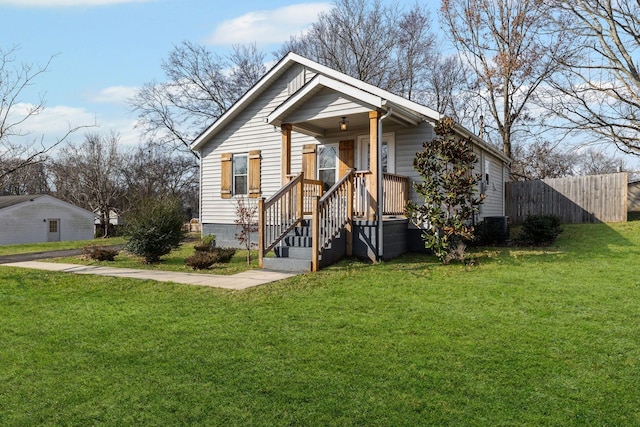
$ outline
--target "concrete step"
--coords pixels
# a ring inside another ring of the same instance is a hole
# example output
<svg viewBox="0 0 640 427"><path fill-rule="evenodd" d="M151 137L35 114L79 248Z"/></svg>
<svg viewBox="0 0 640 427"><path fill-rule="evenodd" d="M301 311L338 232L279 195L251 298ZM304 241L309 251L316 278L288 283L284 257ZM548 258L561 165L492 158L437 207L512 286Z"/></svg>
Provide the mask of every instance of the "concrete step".
<svg viewBox="0 0 640 427"><path fill-rule="evenodd" d="M311 260L312 251L311 247L304 247L284 246L274 247L274 252L277 258L291 258L298 259Z"/></svg>
<svg viewBox="0 0 640 427"><path fill-rule="evenodd" d="M310 258L308 259L284 258L263 258L263 268L269 270L283 272L302 273L311 271L311 262Z"/></svg>

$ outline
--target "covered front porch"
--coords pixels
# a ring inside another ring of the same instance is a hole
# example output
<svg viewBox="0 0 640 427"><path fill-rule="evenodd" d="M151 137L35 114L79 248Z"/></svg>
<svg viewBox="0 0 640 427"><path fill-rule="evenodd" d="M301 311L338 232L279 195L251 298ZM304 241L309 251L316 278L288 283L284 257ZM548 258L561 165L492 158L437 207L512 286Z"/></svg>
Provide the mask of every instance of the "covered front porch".
<svg viewBox="0 0 640 427"><path fill-rule="evenodd" d="M304 242L310 246L311 270L318 270L324 252L335 247L337 238L345 248L344 255L352 256L354 243L354 226L362 226L368 247L365 255L375 261L384 258L383 229L385 220L396 220L404 218L404 209L409 198L410 178L395 173L395 134L393 130L414 128L424 121L424 117L415 112L360 87L345 84L323 75L316 75L291 95L265 118L265 122L281 132L281 189L268 200L261 200L259 208L260 224L259 240L261 264L267 252L288 241ZM305 141L301 144L295 141L296 137ZM296 164L296 172L292 171L292 164Z"/></svg>
<svg viewBox="0 0 640 427"><path fill-rule="evenodd" d="M385 232L384 227L392 226L396 249L389 251L398 254L404 252L403 247L397 248L398 243L404 244L407 220L404 216L404 207L408 200L409 178L390 174L383 174L382 185L382 216L373 218L368 216L374 202L366 183L371 172L358 172L350 168L327 192L323 191L323 181L305 178L303 172L289 177L289 181L273 196L267 200L263 198L258 200L259 223L259 247L260 267L264 268L265 256L273 249L279 257L302 252L304 257L309 257L309 271L316 271L322 267L334 263L344 256L358 255L375 261L384 258L382 248Z"/></svg>

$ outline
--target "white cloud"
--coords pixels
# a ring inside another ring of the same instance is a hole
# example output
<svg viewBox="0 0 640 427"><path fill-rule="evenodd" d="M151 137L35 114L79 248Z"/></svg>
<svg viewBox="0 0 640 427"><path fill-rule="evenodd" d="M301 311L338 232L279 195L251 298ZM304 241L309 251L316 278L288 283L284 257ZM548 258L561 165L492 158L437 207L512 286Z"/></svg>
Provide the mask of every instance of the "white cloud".
<svg viewBox="0 0 640 427"><path fill-rule="evenodd" d="M104 6L128 3L139 3L144 2L155 1L157 0L0 0L0 5L4 5L24 7L32 7L53 8L62 7L85 6Z"/></svg>
<svg viewBox="0 0 640 427"><path fill-rule="evenodd" d="M126 104L129 99L134 96L138 89L138 87L130 86L111 86L103 89L96 93L90 94L89 97L90 101L98 103L119 104Z"/></svg>
<svg viewBox="0 0 640 427"><path fill-rule="evenodd" d="M47 144L52 143L58 138L64 135L69 129L77 126L90 125L95 123L95 116L82 108L63 106L54 106L52 107L46 107L37 114L30 116L22 125L22 132L28 132L32 140L33 139L44 137L43 143ZM9 119L26 116L33 107L33 104L23 103L18 103L12 109L11 114Z"/></svg>
<svg viewBox="0 0 640 427"><path fill-rule="evenodd" d="M312 23L316 20L319 13L329 11L333 6L329 3L302 3L271 10L266 10L251 12L233 19L222 22L215 30L211 36L206 39L207 43L215 45L229 45L237 43L253 43L262 44L279 43L285 41L292 35L301 33Z"/></svg>
<svg viewBox="0 0 640 427"><path fill-rule="evenodd" d="M21 133L29 132L27 136L13 139L13 141L24 145L36 143L38 146L41 142L44 146L51 146L63 137L70 129L80 126L90 126L80 130L68 137L66 141L75 143L83 141L85 132L109 132L113 131L119 134L121 144L132 145L139 143L139 133L134 128L136 120L118 115L95 114L83 108L59 105L45 108L38 114L32 116L25 121L21 127ZM15 104L12 110L10 120L22 117L33 105L25 103Z"/></svg>

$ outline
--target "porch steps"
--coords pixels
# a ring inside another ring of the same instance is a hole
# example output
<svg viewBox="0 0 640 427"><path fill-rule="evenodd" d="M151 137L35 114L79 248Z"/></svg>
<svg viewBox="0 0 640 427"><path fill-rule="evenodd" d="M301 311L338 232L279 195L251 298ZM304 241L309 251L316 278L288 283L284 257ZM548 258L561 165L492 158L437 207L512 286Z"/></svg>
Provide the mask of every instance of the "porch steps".
<svg viewBox="0 0 640 427"><path fill-rule="evenodd" d="M311 227L309 221L304 220L302 226L295 227L283 240L280 246L274 248L275 257L265 257L263 260L263 268L276 271L301 273L311 271L312 246Z"/></svg>

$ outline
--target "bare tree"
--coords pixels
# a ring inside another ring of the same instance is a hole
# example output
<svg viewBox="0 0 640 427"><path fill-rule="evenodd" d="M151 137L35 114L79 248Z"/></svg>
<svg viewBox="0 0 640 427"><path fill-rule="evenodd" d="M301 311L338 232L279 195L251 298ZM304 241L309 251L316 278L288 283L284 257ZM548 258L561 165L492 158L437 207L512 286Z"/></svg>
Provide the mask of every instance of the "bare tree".
<svg viewBox="0 0 640 427"><path fill-rule="evenodd" d="M625 171L627 167L623 159L614 155L608 154L602 150L591 147L586 149L577 151L576 172L581 175L591 175L615 173L618 172Z"/></svg>
<svg viewBox="0 0 640 427"><path fill-rule="evenodd" d="M513 136L520 125L530 118L528 107L535 101L540 85L547 81L558 69L557 57L563 58L571 53L564 33L552 31L551 7L548 2L537 0L443 0L441 8L441 18L450 35L452 41L477 77L478 95L488 110L502 143L504 154L511 156Z"/></svg>
<svg viewBox="0 0 640 427"><path fill-rule="evenodd" d="M397 28L393 32L397 40L396 68L388 71L392 73L397 72L397 78L390 90L399 94L411 100L421 101L428 88L424 85L427 81L430 73L429 64L435 62L436 52L436 40L431 28L431 17L427 10L416 3L411 9L399 16Z"/></svg>
<svg viewBox="0 0 640 427"><path fill-rule="evenodd" d="M158 145L166 145L199 157L188 148L196 136L218 118L267 71L264 66L264 54L256 49L256 45L242 46L235 46L233 51L227 58L208 51L205 47L185 41L179 45L174 46L167 59L161 63L167 81L146 83L129 102L130 106L138 115L139 125L148 141Z"/></svg>
<svg viewBox="0 0 640 427"><path fill-rule="evenodd" d="M625 153L640 155L640 59L640 1L592 0L559 1L555 5L566 14L558 19L559 31L569 34L580 49L580 54L560 61L564 72L562 79L557 79L555 86L564 96L555 98L553 109L556 113L568 121L567 129L590 132L593 140L600 142L612 142Z"/></svg>
<svg viewBox="0 0 640 427"><path fill-rule="evenodd" d="M198 185L199 181L199 172L197 160L192 156L181 153L173 153L151 144L146 144L141 146L130 155L123 169L123 174L126 184L127 191L125 196L128 207L135 207L145 200L153 198L158 199L168 197L179 200L184 208L193 216L198 207L199 199Z"/></svg>
<svg viewBox="0 0 640 427"><path fill-rule="evenodd" d="M1 163L4 165L4 170L13 170L15 171L0 178L0 195L9 195L48 194L50 190L48 182L48 176L45 163L41 162L30 163L17 168L15 165L23 162L23 159L2 159Z"/></svg>
<svg viewBox="0 0 640 427"><path fill-rule="evenodd" d="M68 138L72 134L80 129L88 126L69 127L65 135L52 141L45 141L45 135L35 136L28 128L29 121L42 112L45 107L45 100L44 95L40 94L35 102L26 102L23 98L26 94L27 89L34 85L38 78L48 70L54 56L50 57L47 62L41 65L37 64L18 63L16 56L19 48L15 46L7 49L0 48L0 180L15 172L32 164L41 162L50 151Z"/></svg>
<svg viewBox="0 0 640 427"><path fill-rule="evenodd" d="M447 116L477 132L480 130L474 128L475 123L474 119L480 114L479 105L476 101L476 96L470 88L468 79L469 69L457 56L447 56L438 53L432 59L427 66L428 71L424 77L426 87L424 93L424 104Z"/></svg>
<svg viewBox="0 0 640 427"><path fill-rule="evenodd" d="M530 144L515 144L512 153L512 158L511 175L517 180L530 180L550 178L556 178L574 175L576 159L575 153L564 151L556 144L554 144L547 140L537 140Z"/></svg>
<svg viewBox="0 0 640 427"><path fill-rule="evenodd" d="M114 133L107 134L89 133L82 144L76 145L71 144L64 147L52 165L53 182L57 197L99 214L100 218L100 223L104 231L104 237L108 237L110 232L109 216L112 211L117 210L118 204L125 192L124 180L122 174L122 166L125 162L125 156L119 149L119 136Z"/></svg>
<svg viewBox="0 0 640 427"><path fill-rule="evenodd" d="M414 100L420 100L424 93L423 83L428 72L428 67L435 50L435 39L431 30L431 21L427 10L417 4L403 14L397 7L384 7L379 0L336 0L335 7L328 12L320 14L317 21L310 26L306 33L291 37L278 52L280 56L292 51L350 76Z"/></svg>
<svg viewBox="0 0 640 427"><path fill-rule="evenodd" d="M600 149L593 147L586 148L580 147L573 149L563 149L559 143L553 143L547 140L540 139L528 145L515 145L512 155L513 162L510 175L518 180L529 180L551 178L558 178L567 176L605 174L624 171L627 167L623 159Z"/></svg>

